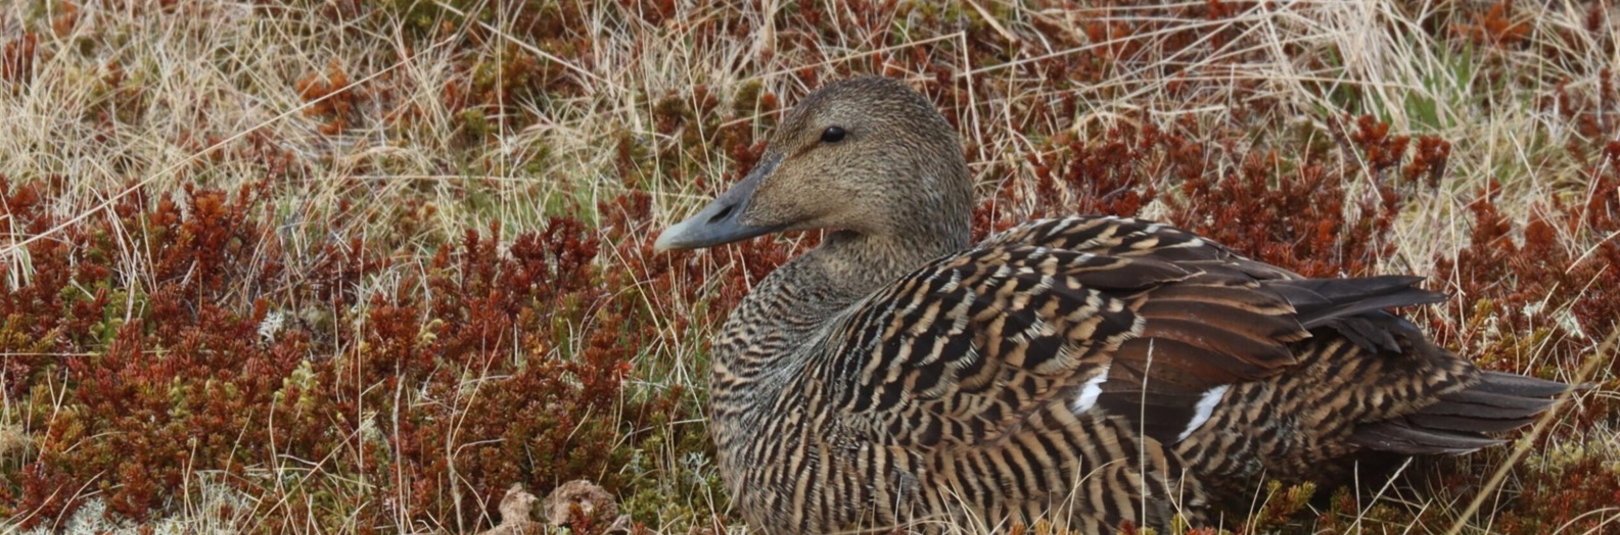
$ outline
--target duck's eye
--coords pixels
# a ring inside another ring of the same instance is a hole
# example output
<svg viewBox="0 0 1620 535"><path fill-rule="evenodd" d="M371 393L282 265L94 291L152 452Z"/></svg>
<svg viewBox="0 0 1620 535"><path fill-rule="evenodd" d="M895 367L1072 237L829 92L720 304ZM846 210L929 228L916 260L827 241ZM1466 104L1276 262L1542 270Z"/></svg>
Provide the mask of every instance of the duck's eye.
<svg viewBox="0 0 1620 535"><path fill-rule="evenodd" d="M822 134L820 138L821 142L826 143L836 143L843 140L845 138L846 132L843 128L837 126L833 126L826 129Z"/></svg>

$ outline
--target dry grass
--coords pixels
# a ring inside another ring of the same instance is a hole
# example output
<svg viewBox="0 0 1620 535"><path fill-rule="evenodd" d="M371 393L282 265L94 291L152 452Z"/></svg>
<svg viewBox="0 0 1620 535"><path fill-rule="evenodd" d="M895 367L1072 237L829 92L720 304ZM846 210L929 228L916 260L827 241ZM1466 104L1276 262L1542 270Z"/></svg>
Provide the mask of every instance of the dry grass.
<svg viewBox="0 0 1620 535"><path fill-rule="evenodd" d="M1446 464L1458 474L1500 474L1485 485L1379 486L1328 505L1295 503L1285 521L1254 521L1245 531L1333 529L1345 533L1596 533L1620 530L1620 507L1596 507L1555 527L1526 523L1520 492L1553 493L1540 503L1582 503L1575 489L1528 488L1580 470L1584 477L1620 477L1620 428L1613 345L1578 312L1578 300L1487 299L1468 292L1540 286L1510 277L1486 286L1466 284L1467 264L1452 261L1472 246L1481 188L1499 187L1492 202L1522 241L1528 221L1614 196L1595 175L1617 172L1591 155L1620 134L1614 103L1603 104L1604 84L1620 84L1620 11L1613 3L1521 2L1506 11L1481 2L1196 2L1160 7L972 0L939 8L909 1L822 4L604 0L232 2L0 0L0 174L10 185L44 184L52 226L28 230L0 206L0 263L8 292L36 282L35 247L69 240L70 229L98 222L118 237L148 232L112 209L134 195L182 194L187 185L264 192L254 211L279 244L241 253L297 269L317 265L332 249L355 246L390 260L356 281L349 309L321 312L322 302L275 301L260 333L271 340L285 329L363 330L377 301L408 292L428 302L450 298L419 282L442 250L495 223L518 232L547 228L552 216L577 215L607 245L593 265L606 274L670 262L646 247L658 229L689 213L738 174L779 110L830 78L877 71L928 86L963 134L972 168L1003 222L1052 208L1033 178L1040 168L1072 157L1071 143L1102 145L1125 130L1153 126L1208 148L1198 156L1209 170L1237 169L1249 154L1277 151L1279 169L1311 164L1344 171L1347 199L1374 199L1390 176L1372 171L1341 123L1349 116L1371 115L1395 133L1450 141L1444 173L1432 187L1403 187L1396 218L1367 263L1373 271L1433 273L1458 299L1419 313L1454 347L1482 356L1490 366L1596 385L1510 451L1524 463L1510 471L1504 450ZM376 450L338 449L325 458L301 458L266 444L238 443L240 450L270 449L240 472L200 466L148 522L160 531L471 532L496 524L494 505L510 481L455 480L420 487L349 470L368 455L417 456L379 438ZM632 301L654 341L637 350L623 396L637 399L676 393L683 417L656 425L701 433L706 339L733 279L757 276L796 241L721 250L678 260L700 273L670 293L646 279L613 285L601 302ZM651 432L624 414L590 414L613 423L632 460L585 475L620 478L625 509L653 532L734 531L707 450L689 440L641 440ZM0 502L12 526L98 531L135 525L99 501L122 477L109 473L67 491L84 506L56 518L17 508L20 470L37 459L58 414L73 411L71 377L56 367L24 377L8 374L0 420ZM1601 256L1620 228L1578 218L1556 223L1542 252L1566 274ZM413 385L359 385L393 390L394 411L441 403L471 411L483 383L506 375L462 376L465 398ZM566 323L561 343L508 348L511 358L572 359L607 321L588 314ZM106 254L129 288L158 288L157 255L117 238ZM1149 217L1184 217L1179 176L1142 177L1161 194L1141 211ZM635 191L651 196L651 221L616 222L605 206ZM425 491L455 494L455 514L418 516L399 506ZM1576 292L1620 303L1610 264ZM244 287L221 301L250 312L267 294ZM1517 306L1534 326L1480 315L1492 304ZM304 356L309 361L341 360L364 350L341 343ZM443 452L451 471L477 444L451 441ZM131 297L107 321L138 321L143 311ZM108 350L89 343L82 354L43 349L57 363ZM375 409L340 416L394 429ZM13 339L2 345L9 363L32 346ZM354 444L392 432L362 425ZM1065 189L1059 206L1079 206L1083 193ZM259 493L258 488L318 488L320 492ZM1345 220L1371 216L1347 201Z"/></svg>

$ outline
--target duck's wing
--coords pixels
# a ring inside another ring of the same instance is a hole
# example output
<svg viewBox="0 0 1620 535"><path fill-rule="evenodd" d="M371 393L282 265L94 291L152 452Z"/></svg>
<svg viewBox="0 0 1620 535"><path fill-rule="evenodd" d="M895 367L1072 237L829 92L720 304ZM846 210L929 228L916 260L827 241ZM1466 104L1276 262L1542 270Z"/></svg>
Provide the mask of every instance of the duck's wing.
<svg viewBox="0 0 1620 535"><path fill-rule="evenodd" d="M820 383L828 390L840 430L875 442L919 448L990 443L1008 436L1029 422L1030 416L1061 401L1077 414L1100 409L1129 419L1139 431L1169 444L1179 438L1226 386L1270 377L1297 363L1289 344L1308 338L1312 328L1331 327L1369 347L1395 343L1357 318L1386 307L1435 301L1439 295L1410 287L1417 279L1406 277L1329 280L1303 279L1285 270L1239 257L1224 248L1172 227L1115 218L1075 218L1031 223L995 237L979 247L932 263L874 294L842 317L823 341Z"/></svg>

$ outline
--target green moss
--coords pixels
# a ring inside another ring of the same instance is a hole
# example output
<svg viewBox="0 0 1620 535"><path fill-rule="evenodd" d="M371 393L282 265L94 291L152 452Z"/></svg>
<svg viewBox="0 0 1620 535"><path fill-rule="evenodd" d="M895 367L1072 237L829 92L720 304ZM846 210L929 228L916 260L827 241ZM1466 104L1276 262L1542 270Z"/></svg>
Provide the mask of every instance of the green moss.
<svg viewBox="0 0 1620 535"><path fill-rule="evenodd" d="M488 119L483 110L478 108L467 108L460 112L459 116L461 120L465 136L474 141L480 141L488 139L496 133L496 129Z"/></svg>
<svg viewBox="0 0 1620 535"><path fill-rule="evenodd" d="M732 113L738 117L753 117L759 112L760 100L764 93L763 83L758 80L749 80L736 90L732 103Z"/></svg>

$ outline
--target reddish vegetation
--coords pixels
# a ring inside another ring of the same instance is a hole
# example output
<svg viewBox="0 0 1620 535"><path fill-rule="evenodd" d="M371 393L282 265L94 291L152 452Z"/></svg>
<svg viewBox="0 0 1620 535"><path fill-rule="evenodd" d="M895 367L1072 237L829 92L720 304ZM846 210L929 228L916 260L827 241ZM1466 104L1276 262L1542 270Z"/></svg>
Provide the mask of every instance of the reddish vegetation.
<svg viewBox="0 0 1620 535"><path fill-rule="evenodd" d="M1359 153L1336 159L1328 154L1305 154L1285 160L1276 150L1231 155L1238 162L1235 169L1189 177L1181 183L1182 197L1168 199L1173 222L1266 262L1288 267L1305 275L1322 277L1368 275L1376 261L1393 253L1393 245L1386 239L1401 201L1394 183L1401 159L1405 156L1408 138L1387 136L1388 126L1364 116L1356 121L1356 130L1347 136ZM1371 176L1376 191L1359 199L1350 198L1349 185ZM1321 161L1359 161L1358 165L1329 166Z"/></svg>
<svg viewBox="0 0 1620 535"><path fill-rule="evenodd" d="M265 225L260 193L188 189L183 199L147 196L139 189L116 204L117 219L93 218L28 246L34 274L20 290L0 295L0 350L6 351L7 396L32 400L39 456L5 476L0 505L28 525L48 523L82 503L82 489L100 491L114 513L138 520L174 505L173 497L195 470L221 471L231 485L270 506L283 499L295 509L317 490L265 482L264 468L314 460L324 469L396 488L410 501L349 512L383 520L398 516L471 527L494 506L502 488L519 480L544 489L571 478L594 477L609 489L622 490L625 481L609 469L627 462L626 430L679 417L678 390L632 400L622 394L636 352L657 343L641 299L610 298L640 279L672 287L663 274L641 277L600 271L593 265L602 247L593 233L575 218L554 218L540 231L518 235L509 249L495 246L501 230L469 231L459 245L443 247L419 280L408 276L393 289L357 296L370 277L392 270L391 260L333 242L313 265L287 267L278 236ZM45 214L41 187L0 182L5 215L37 235L59 222ZM471 492L451 492L455 480L472 485ZM431 401L398 406L403 395ZM141 251L139 259L118 256L118 251Z"/></svg>
<svg viewBox="0 0 1620 535"><path fill-rule="evenodd" d="M1457 33L1464 35L1476 44L1487 44L1502 47L1512 46L1522 42L1530 30L1530 25L1522 20L1514 21L1513 0L1502 0L1490 6L1486 12L1473 14L1471 23L1457 24Z"/></svg>
<svg viewBox="0 0 1620 535"><path fill-rule="evenodd" d="M38 35L33 32L25 32L20 37L6 42L0 52L0 81L20 86L31 81L35 62L38 43Z"/></svg>
<svg viewBox="0 0 1620 535"><path fill-rule="evenodd" d="M1397 181L1403 177L1430 177L1443 168L1447 143L1426 137L1416 160L1398 173L1409 139L1387 135L1388 125L1363 117L1355 121L1357 131L1347 136L1362 152L1342 159L1366 164L1331 167L1310 162L1339 160L1326 149L1285 157L1278 149L1240 150L1230 145L1196 141L1210 136L1185 121L1164 132L1154 127L1114 129L1100 143L1064 139L1043 158L1029 156L1036 180L1030 217L1049 217L1075 213L1103 213L1136 217L1143 205L1159 199L1169 209L1168 220L1254 257L1313 276L1367 275L1376 260L1393 252L1386 236L1402 200ZM981 233L1019 223L1025 214L1003 214L992 222L988 213L998 206L1019 205L1025 201L1015 188L998 188L996 197L984 202L976 215ZM1378 179L1375 194L1360 200L1348 199L1346 185L1368 174ZM1358 217L1347 220L1346 206L1351 204ZM1221 166L1221 161L1237 162L1231 168Z"/></svg>
<svg viewBox="0 0 1620 535"><path fill-rule="evenodd" d="M333 135L340 133L348 127L350 121L354 120L357 102L364 98L365 94L354 87L354 82L334 59L328 66L325 73L309 73L300 78L295 86L300 96L308 105L303 112L307 115L328 118L328 122L320 126L319 130L324 134Z"/></svg>

